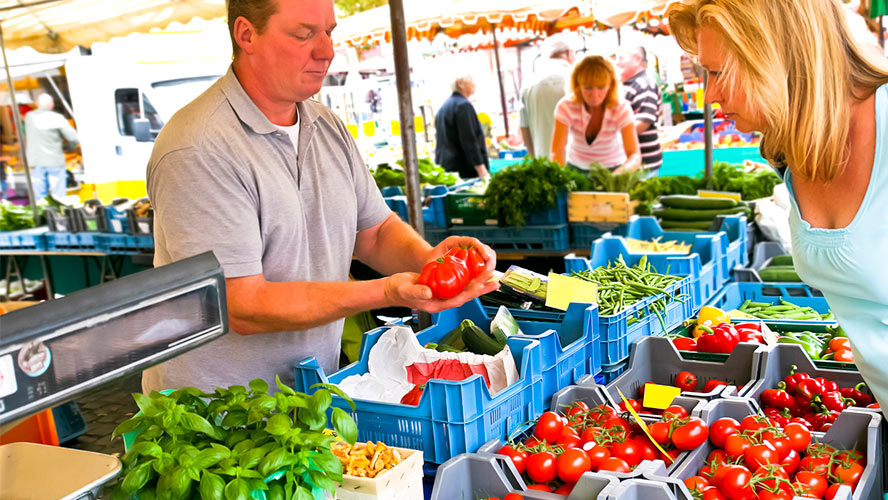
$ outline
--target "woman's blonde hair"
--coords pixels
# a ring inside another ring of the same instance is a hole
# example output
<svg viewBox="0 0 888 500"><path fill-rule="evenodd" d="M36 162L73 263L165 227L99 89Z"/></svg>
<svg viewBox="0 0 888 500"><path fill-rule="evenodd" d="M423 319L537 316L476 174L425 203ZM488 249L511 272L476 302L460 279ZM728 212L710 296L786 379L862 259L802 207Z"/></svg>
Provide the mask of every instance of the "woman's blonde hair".
<svg viewBox="0 0 888 500"><path fill-rule="evenodd" d="M583 84L601 87L608 85L609 89L604 102L605 108L612 108L617 105L619 99L618 95L619 87L614 66L607 58L599 55L589 55L582 59L574 68L571 77L571 88L573 95L573 101L579 103L584 103L581 91Z"/></svg>
<svg viewBox="0 0 888 500"><path fill-rule="evenodd" d="M721 71L726 89L736 88L733 84L738 83L744 87L751 108L762 115L765 121L763 155L770 161L778 163L782 155L793 172L812 180L816 178L831 181L847 160L850 113L849 98L866 99L880 86L888 82L888 64L867 54L855 40L837 0L686 0L668 10L669 26L681 48L692 54L698 54L697 30L704 25L721 33L729 55Z"/></svg>

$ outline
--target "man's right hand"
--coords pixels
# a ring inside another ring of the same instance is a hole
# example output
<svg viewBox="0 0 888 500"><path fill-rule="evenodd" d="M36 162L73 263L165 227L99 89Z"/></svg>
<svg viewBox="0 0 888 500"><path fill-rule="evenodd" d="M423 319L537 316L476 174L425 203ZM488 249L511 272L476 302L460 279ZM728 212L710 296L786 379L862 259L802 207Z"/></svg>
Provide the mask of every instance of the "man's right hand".
<svg viewBox="0 0 888 500"><path fill-rule="evenodd" d="M420 274L414 273L400 273L384 278L384 292L386 300L390 305L407 307L433 313L457 307L475 298L500 288L498 281L492 281L493 272L485 272L470 281L462 291L454 297L449 299L434 299L430 288L424 285L416 284Z"/></svg>

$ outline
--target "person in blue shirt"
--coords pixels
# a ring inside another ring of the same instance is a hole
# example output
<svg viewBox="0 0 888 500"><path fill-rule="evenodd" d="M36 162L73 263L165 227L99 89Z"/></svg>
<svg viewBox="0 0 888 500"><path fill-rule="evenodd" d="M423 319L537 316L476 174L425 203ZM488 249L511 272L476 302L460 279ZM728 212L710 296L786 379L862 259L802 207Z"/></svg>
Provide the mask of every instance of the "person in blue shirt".
<svg viewBox="0 0 888 500"><path fill-rule="evenodd" d="M740 131L760 131L763 135L762 153L772 164L785 166L784 178L792 198L790 221L793 259L798 274L808 285L820 289L850 339L856 365L878 401L888 405L888 213L888 60L854 40L839 0L687 0L669 10L669 26L681 47L696 57L708 73L709 80L705 98L707 103L718 103Z"/></svg>
<svg viewBox="0 0 888 500"><path fill-rule="evenodd" d="M451 83L452 95L443 103L436 116L436 163L442 166L445 170L458 173L462 179L489 178L486 140L474 107L468 99L475 91L475 83L470 75L464 75L454 79Z"/></svg>

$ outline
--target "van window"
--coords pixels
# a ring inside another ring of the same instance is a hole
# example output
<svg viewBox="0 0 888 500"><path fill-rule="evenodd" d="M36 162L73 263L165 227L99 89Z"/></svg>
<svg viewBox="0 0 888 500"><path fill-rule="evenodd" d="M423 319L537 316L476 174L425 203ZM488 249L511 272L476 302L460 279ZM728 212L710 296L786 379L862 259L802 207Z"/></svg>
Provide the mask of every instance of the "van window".
<svg viewBox="0 0 888 500"><path fill-rule="evenodd" d="M115 98L117 121L119 133L123 136L134 136L133 124L134 120L141 117L148 118L152 135L156 137L164 123L148 98L142 92L142 111L140 114L139 97L139 91L135 88L115 89Z"/></svg>

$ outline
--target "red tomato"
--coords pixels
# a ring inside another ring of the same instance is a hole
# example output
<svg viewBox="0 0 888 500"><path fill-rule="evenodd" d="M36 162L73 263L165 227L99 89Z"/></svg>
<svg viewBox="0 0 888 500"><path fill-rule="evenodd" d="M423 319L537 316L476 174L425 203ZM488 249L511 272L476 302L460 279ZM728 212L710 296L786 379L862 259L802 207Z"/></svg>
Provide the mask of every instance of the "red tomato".
<svg viewBox="0 0 888 500"><path fill-rule="evenodd" d="M737 500L754 499L755 495L748 483L752 478L752 474L746 467L729 465L722 467L726 470L720 476L717 474L716 483L720 491L728 498L732 500Z"/></svg>
<svg viewBox="0 0 888 500"><path fill-rule="evenodd" d="M771 464L780 464L780 459L777 451L770 442L753 445L744 451L744 459L748 468L755 470L761 467L765 467Z"/></svg>
<svg viewBox="0 0 888 500"><path fill-rule="evenodd" d="M586 452L580 449L567 449L558 457L556 465L557 474L560 479L567 483L576 483L582 474L591 470L591 461Z"/></svg>
<svg viewBox="0 0 888 500"><path fill-rule="evenodd" d="M464 262L470 279L482 274L486 269L486 262L484 256L478 249L473 246L467 247L455 247L449 250L445 255L452 256Z"/></svg>
<svg viewBox="0 0 888 500"><path fill-rule="evenodd" d="M800 491L805 491L805 496L811 495L812 498L823 498L828 488L828 480L816 473L801 471L796 474L794 482L794 486L797 486Z"/></svg>
<svg viewBox="0 0 888 500"><path fill-rule="evenodd" d="M631 468L627 462L623 459L612 456L602 461L599 466L599 471L611 471L625 473L631 472Z"/></svg>
<svg viewBox="0 0 888 500"><path fill-rule="evenodd" d="M822 456L818 457L812 456L807 456L800 461L799 470L815 473L824 477L827 477L830 471L829 467L830 459L828 456Z"/></svg>
<svg viewBox="0 0 888 500"><path fill-rule="evenodd" d="M597 439L602 433L602 429L598 427L590 427L583 431L581 436L581 440L582 444L591 443L597 443Z"/></svg>
<svg viewBox="0 0 888 500"><path fill-rule="evenodd" d="M850 484L855 487L860 480L864 467L860 464L855 462L845 463L836 463L833 469L833 473L840 482Z"/></svg>
<svg viewBox="0 0 888 500"><path fill-rule="evenodd" d="M734 459L743 456L745 452L752 444L748 438L740 434L734 434L726 437L724 449L730 458Z"/></svg>
<svg viewBox="0 0 888 500"><path fill-rule="evenodd" d="M778 454L778 456L781 461L786 458L793 449L790 440L786 437L773 437L767 441L772 445L773 445Z"/></svg>
<svg viewBox="0 0 888 500"><path fill-rule="evenodd" d="M625 440L627 441L613 443L611 446L611 454L613 457L622 458L631 467L638 465L641 460L641 450L635 441L631 440Z"/></svg>
<svg viewBox="0 0 888 500"><path fill-rule="evenodd" d="M526 466L527 475L534 481L540 483L546 483L553 480L556 476L556 456L550 452L542 452L529 455Z"/></svg>
<svg viewBox="0 0 888 500"><path fill-rule="evenodd" d="M657 422L647 426L651 436L656 442L662 445L668 444L670 440L669 437L670 424L667 422Z"/></svg>
<svg viewBox="0 0 888 500"><path fill-rule="evenodd" d="M568 426L564 426L562 431L562 435L555 444L563 446L563 449L575 448L579 448L582 443L580 436L578 436L576 431L572 428Z"/></svg>
<svg viewBox="0 0 888 500"><path fill-rule="evenodd" d="M840 452L836 454L835 459L840 462L846 462L850 461L858 463L861 465L865 465L865 460L863 454L855 450L846 450Z"/></svg>
<svg viewBox="0 0 888 500"><path fill-rule="evenodd" d="M727 500L727 497L722 494L718 488L714 487L710 487L705 489L703 493L703 500Z"/></svg>
<svg viewBox="0 0 888 500"><path fill-rule="evenodd" d="M642 412L642 405L640 401L636 399L628 399L629 406L637 413ZM628 410L625 402L621 401L619 405L619 410L622 412L627 412Z"/></svg>
<svg viewBox="0 0 888 500"><path fill-rule="evenodd" d="M838 489L842 486L847 486L853 490L853 486L845 483L836 483L831 485L830 485L826 492L824 496L825 500L833 500L838 493Z"/></svg>
<svg viewBox="0 0 888 500"><path fill-rule="evenodd" d="M469 272L464 261L458 259L452 256L445 255L445 256L427 264L423 269L418 279L418 284L425 285L429 287L432 291L432 297L439 299L448 299L454 297L461 292L469 280Z"/></svg>
<svg viewBox="0 0 888 500"><path fill-rule="evenodd" d="M552 489L548 486L544 484L534 484L527 487L530 490L549 492L551 493Z"/></svg>
<svg viewBox="0 0 888 500"><path fill-rule="evenodd" d="M756 431L773 426L773 423L766 417L755 415L749 415L740 422L740 427L741 431Z"/></svg>
<svg viewBox="0 0 888 500"><path fill-rule="evenodd" d="M542 414L535 425L533 432L534 436L540 440L544 440L551 444L556 442L560 439L564 427L564 423L559 415L550 411Z"/></svg>
<svg viewBox="0 0 888 500"><path fill-rule="evenodd" d="M529 448L533 448L537 447L540 443L540 441L534 437L531 437L524 441L524 445L528 447Z"/></svg>
<svg viewBox="0 0 888 500"><path fill-rule="evenodd" d="M805 451L805 455L812 457L825 457L829 458L836 454L837 450L831 446L827 444L823 443L812 443Z"/></svg>
<svg viewBox="0 0 888 500"><path fill-rule="evenodd" d="M762 490L757 493L758 500L791 500L794 498L794 494L779 488L775 491L767 490Z"/></svg>
<svg viewBox="0 0 888 500"><path fill-rule="evenodd" d="M694 491L703 492L710 484L709 480L701 476L693 476L684 480L684 483L688 489L692 492Z"/></svg>
<svg viewBox="0 0 888 500"><path fill-rule="evenodd" d="M565 484L555 490L554 493L557 494L564 496L569 496L573 490L574 484Z"/></svg>
<svg viewBox="0 0 888 500"><path fill-rule="evenodd" d="M707 458L706 463L711 465L714 464L722 465L728 462L728 456L724 449L715 449L710 452Z"/></svg>
<svg viewBox="0 0 888 500"><path fill-rule="evenodd" d="M704 383L703 392L708 393L715 390L717 387L729 385L725 382L720 380L712 379Z"/></svg>
<svg viewBox="0 0 888 500"><path fill-rule="evenodd" d="M677 418L687 418L689 415L688 410L681 406L677 405L672 405L665 409L663 415L663 420L666 421L671 420Z"/></svg>
<svg viewBox="0 0 888 500"><path fill-rule="evenodd" d="M811 435L809 429L800 423L795 422L791 422L784 427L783 431L789 439L792 449L798 452L800 452L806 449L810 443L811 439Z"/></svg>
<svg viewBox="0 0 888 500"><path fill-rule="evenodd" d="M672 434L671 439L676 448L683 450L691 450L697 448L705 442L709 435L709 428L700 418L692 417L687 423L675 429Z"/></svg>
<svg viewBox="0 0 888 500"><path fill-rule="evenodd" d="M632 432L633 428L632 424L624 418L620 417L611 417L604 422L604 428L607 429L617 427L621 428L625 430L627 434Z"/></svg>
<svg viewBox="0 0 888 500"><path fill-rule="evenodd" d="M519 474L523 474L525 471L528 455L526 451L517 450L511 446L505 445L498 450L497 454L508 456L511 460Z"/></svg>
<svg viewBox="0 0 888 500"><path fill-rule="evenodd" d="M695 392L697 385L697 376L690 372L686 371L682 371L675 376L675 385L683 392Z"/></svg>
<svg viewBox="0 0 888 500"><path fill-rule="evenodd" d="M799 467L800 462L801 458L800 454L794 450L791 450L789 454L786 458L781 461L781 467L787 474L792 475L796 473Z"/></svg>
<svg viewBox="0 0 888 500"><path fill-rule="evenodd" d="M510 493L505 496L503 500L524 500L522 496L520 494L516 493Z"/></svg>
<svg viewBox="0 0 888 500"><path fill-rule="evenodd" d="M605 422L611 417L616 416L617 414L616 410L608 405L602 404L591 410L589 415L593 422L597 425L601 425Z"/></svg>
<svg viewBox="0 0 888 500"><path fill-rule="evenodd" d="M634 438L635 441L640 451L640 461L649 460L657 460L659 456L659 452L647 436L639 435Z"/></svg>
<svg viewBox="0 0 888 500"><path fill-rule="evenodd" d="M729 417L725 417L719 419L712 423L709 430L709 438L716 447L723 448L727 437L733 434L738 434L740 431L739 426L741 425L734 419Z"/></svg>
<svg viewBox="0 0 888 500"><path fill-rule="evenodd" d="M606 459L612 457L609 449L603 446L592 443L586 443L583 447L584 450L590 458L591 470L598 471L601 463Z"/></svg>

